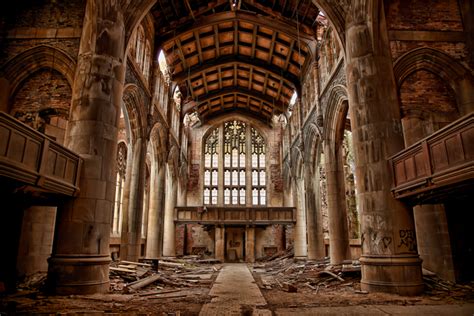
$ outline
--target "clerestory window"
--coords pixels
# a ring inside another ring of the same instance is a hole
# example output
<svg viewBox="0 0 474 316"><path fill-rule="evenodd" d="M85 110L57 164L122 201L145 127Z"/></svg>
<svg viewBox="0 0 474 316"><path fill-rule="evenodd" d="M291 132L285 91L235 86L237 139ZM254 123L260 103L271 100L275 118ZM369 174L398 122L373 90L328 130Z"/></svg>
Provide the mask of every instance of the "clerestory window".
<svg viewBox="0 0 474 316"><path fill-rule="evenodd" d="M204 145L204 184L203 197L205 205L216 205L220 204L236 206L255 205L266 205L266 149L265 140L255 128L241 121L234 120L226 122L212 131L205 140Z"/></svg>

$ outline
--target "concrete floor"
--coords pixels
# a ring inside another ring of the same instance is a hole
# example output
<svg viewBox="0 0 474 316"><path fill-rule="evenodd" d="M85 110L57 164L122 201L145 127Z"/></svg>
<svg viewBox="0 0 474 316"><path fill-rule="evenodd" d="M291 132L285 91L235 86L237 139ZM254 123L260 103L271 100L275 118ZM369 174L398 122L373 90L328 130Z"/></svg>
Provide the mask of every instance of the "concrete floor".
<svg viewBox="0 0 474 316"><path fill-rule="evenodd" d="M201 316L213 315L276 315L280 316L289 315L305 315L309 316L318 315L410 315L416 316L423 315L459 315L474 316L474 304L468 303L461 305L418 305L412 306L390 305L371 305L349 306L340 307L280 308L273 310L273 314L263 296L246 264L238 263L240 264L225 264L218 276L209 294L212 298L211 302L203 306L200 313Z"/></svg>

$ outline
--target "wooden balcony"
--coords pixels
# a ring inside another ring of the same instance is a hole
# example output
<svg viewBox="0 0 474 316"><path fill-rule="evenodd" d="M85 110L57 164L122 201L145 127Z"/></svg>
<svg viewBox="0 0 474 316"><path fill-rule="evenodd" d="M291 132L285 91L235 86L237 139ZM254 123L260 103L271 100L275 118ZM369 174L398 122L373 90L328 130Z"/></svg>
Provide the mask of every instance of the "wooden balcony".
<svg viewBox="0 0 474 316"><path fill-rule="evenodd" d="M78 182L80 174L82 159L76 154L52 140L45 135L20 122L4 112L0 112L0 179L4 177L47 193L61 194L69 196L73 196L77 195L79 191Z"/></svg>
<svg viewBox="0 0 474 316"><path fill-rule="evenodd" d="M207 224L230 225L260 225L283 224L294 224L296 221L296 209L292 207L208 207L204 210L203 207L176 207L174 219L176 223L192 223Z"/></svg>
<svg viewBox="0 0 474 316"><path fill-rule="evenodd" d="M404 199L413 204L433 203L443 201L453 194L468 194L474 190L474 113L470 113L440 130L391 157L389 161L392 167L394 183L392 190L394 196L398 199Z"/></svg>

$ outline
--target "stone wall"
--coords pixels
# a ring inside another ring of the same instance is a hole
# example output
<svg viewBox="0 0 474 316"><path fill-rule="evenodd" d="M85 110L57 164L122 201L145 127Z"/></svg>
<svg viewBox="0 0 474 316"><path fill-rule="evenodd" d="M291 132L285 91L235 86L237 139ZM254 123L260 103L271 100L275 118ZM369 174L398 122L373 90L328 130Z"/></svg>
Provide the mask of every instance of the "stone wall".
<svg viewBox="0 0 474 316"><path fill-rule="evenodd" d="M19 277L28 276L38 272L45 272L49 269L47 260L51 254L54 234L54 227L56 215L56 207L42 207L36 206L26 209L24 212L20 241L18 250L17 267L17 272Z"/></svg>

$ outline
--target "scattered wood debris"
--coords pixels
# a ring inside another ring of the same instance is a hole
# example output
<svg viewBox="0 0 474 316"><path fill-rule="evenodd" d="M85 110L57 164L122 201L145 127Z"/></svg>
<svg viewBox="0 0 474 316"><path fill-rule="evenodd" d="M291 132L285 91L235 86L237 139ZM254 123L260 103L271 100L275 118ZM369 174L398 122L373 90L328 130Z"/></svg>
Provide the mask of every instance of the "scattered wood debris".
<svg viewBox="0 0 474 316"><path fill-rule="evenodd" d="M303 289L317 293L322 290L335 287L339 287L352 291L358 290L358 288L353 288L360 278L360 263L357 261L346 262L342 265L330 265L329 258L322 260L305 261L295 260L293 254L293 250L291 249L275 254L253 265L253 271L261 280L261 288L266 290L277 289L291 293Z"/></svg>
<svg viewBox="0 0 474 316"><path fill-rule="evenodd" d="M179 294L168 294L180 291L184 291L185 288L200 287L204 287L209 288L215 278L216 274L221 268L220 261L215 259L201 259L196 256L189 256L184 258L170 258L155 260L155 264L141 262L121 261L111 263L110 270L111 289L113 292L132 293L138 293L140 296L156 298L158 296L163 298L185 296L187 293Z"/></svg>

